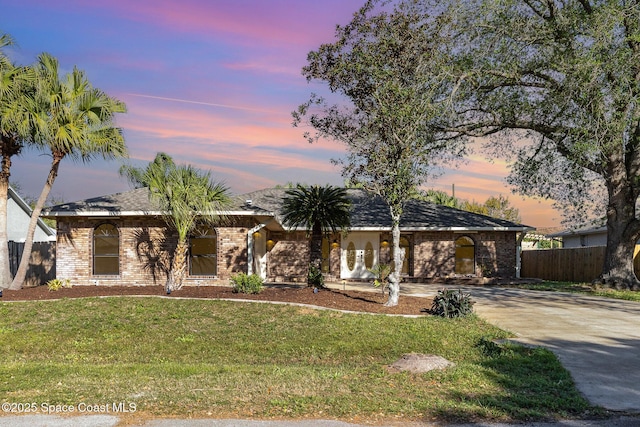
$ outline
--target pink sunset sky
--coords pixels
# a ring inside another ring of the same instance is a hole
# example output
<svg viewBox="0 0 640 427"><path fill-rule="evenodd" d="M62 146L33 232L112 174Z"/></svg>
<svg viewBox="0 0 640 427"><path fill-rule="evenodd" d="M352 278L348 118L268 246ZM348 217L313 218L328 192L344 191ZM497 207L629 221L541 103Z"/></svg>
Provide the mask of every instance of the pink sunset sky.
<svg viewBox="0 0 640 427"><path fill-rule="evenodd" d="M211 172L217 180L222 181L236 194L290 182L340 185L344 180L329 160L343 156L344 150L339 143L327 141L309 145L302 136L304 129L292 127L291 112L313 92L327 91L320 82L308 83L301 73L308 52L334 40L335 25L346 24L365 0L110 0L105 2L32 0L1 0L0 33L10 33L19 46L10 50L11 59L20 64L32 64L40 52L47 52L58 58L64 73L76 66L85 71L93 85L126 103L129 112L118 117L118 125L123 127L132 165L143 166L160 151L168 152L178 163L189 163ZM509 166L502 161L488 162L480 155L474 155L457 169L447 171L424 187L450 192L454 183L456 196L482 202L491 196L508 195L513 205L519 208L524 223L539 228L559 225L561 218L548 201L525 199L512 193L504 181ZM85 164L64 160L52 193L66 202L129 190L129 184L118 175L119 161L95 161ZM49 158L38 152L27 151L13 162L12 181L20 185L22 195L37 196L48 173Z"/></svg>

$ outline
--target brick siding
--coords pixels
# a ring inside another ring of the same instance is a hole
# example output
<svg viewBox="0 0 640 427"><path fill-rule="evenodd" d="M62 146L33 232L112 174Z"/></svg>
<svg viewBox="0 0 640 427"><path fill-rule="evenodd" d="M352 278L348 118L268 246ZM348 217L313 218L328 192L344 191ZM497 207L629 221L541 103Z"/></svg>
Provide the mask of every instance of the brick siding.
<svg viewBox="0 0 640 427"><path fill-rule="evenodd" d="M169 233L162 219L145 217L92 219L93 218L60 218L57 223L58 231L56 254L56 274L58 278L71 280L72 285L121 285L136 286L165 285L170 259L178 238L173 233ZM416 278L446 277L455 275L455 240L462 236L470 237L475 243L476 275L510 277L515 276L516 252L516 232L481 232L468 234L448 232L416 232L404 234L412 244L413 250L409 267L410 275ZM247 272L248 253L247 248L247 233L255 225L250 218L231 218L228 224L215 228L217 237L217 276L187 276L184 285L227 285L232 274ZM306 282L309 260L309 241L304 232L279 232L267 231L267 238L276 242L267 255L267 280L274 282ZM116 276L96 276L92 275L93 245L93 230L102 223L110 223L117 227L120 234L119 262L120 274ZM340 278L340 236L332 236L329 242L337 241L337 247L331 246L329 280ZM380 262L389 263L391 252L391 234L383 231L380 235L380 241L388 240L389 246L382 245L379 252Z"/></svg>
<svg viewBox="0 0 640 427"><path fill-rule="evenodd" d="M308 271L310 251L309 241L304 232L276 233L271 232L267 237L276 243L267 255L267 280L277 282L297 282L306 283Z"/></svg>
<svg viewBox="0 0 640 427"><path fill-rule="evenodd" d="M139 218L137 219L62 219L57 222L58 231L56 265L57 278L70 279L73 285L123 285L128 286L165 285L173 249L178 241L175 233L169 233L165 224L161 219ZM247 233L251 224L244 220L245 224L221 227L215 227L218 247L216 276L187 276L184 285L227 284L232 274L247 271ZM96 227L105 223L113 224L119 230L119 275L93 276L93 232Z"/></svg>

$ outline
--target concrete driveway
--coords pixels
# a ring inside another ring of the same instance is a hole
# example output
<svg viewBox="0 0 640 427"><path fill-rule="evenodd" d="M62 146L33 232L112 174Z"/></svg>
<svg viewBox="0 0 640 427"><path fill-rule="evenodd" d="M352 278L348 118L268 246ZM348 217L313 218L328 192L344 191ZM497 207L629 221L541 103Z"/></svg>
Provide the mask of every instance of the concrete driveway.
<svg viewBox="0 0 640 427"><path fill-rule="evenodd" d="M464 287L462 292L469 293L476 302L474 308L477 314L491 323L516 335L515 341L525 344L543 346L553 351L573 377L577 387L591 403L613 411L640 413L640 303L586 296L569 293L560 293L486 287ZM442 285L408 285L404 285L404 293L415 294L435 295Z"/></svg>

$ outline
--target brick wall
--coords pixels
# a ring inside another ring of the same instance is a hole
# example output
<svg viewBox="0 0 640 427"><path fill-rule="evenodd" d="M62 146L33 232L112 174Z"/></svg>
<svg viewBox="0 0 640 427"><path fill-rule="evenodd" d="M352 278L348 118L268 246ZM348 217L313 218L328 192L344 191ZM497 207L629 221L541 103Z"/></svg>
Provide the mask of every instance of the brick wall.
<svg viewBox="0 0 640 427"><path fill-rule="evenodd" d="M56 274L58 278L71 280L73 285L130 285L137 286L165 284L172 252L177 240L175 234L168 232L162 219L134 218L94 219L86 218L62 219L58 221L58 238L56 252ZM448 232L415 232L407 235L413 246L412 260L409 271L417 278L448 277L455 274L455 240L464 235L474 239L476 254L476 275L511 277L515 276L516 248L516 232L486 232L463 234ZM247 271L247 233L254 225L251 219L233 218L223 227L216 227L218 249L217 264L217 277L201 276L187 277L185 285L197 285L228 284L230 277L234 274ZM267 254L267 281L279 281L306 282L309 260L309 240L304 232L268 232L267 238L274 241L275 245ZM93 230L102 223L111 223L118 228L120 235L120 274L116 276L93 276L92 271ZM330 251L330 278L340 278L340 245ZM389 262L390 246L380 248L380 262ZM391 243L390 233L381 233L380 241L387 240Z"/></svg>
<svg viewBox="0 0 640 427"><path fill-rule="evenodd" d="M308 237L302 232L276 233L270 231L268 238L274 240L275 244L271 250L267 255L267 278L269 281L282 282L297 282L306 283L308 271L310 246Z"/></svg>
<svg viewBox="0 0 640 427"><path fill-rule="evenodd" d="M414 277L443 277L455 275L455 240L463 235L469 237L475 242L476 275L486 277L494 276L509 277L515 277L516 251L516 232L484 232L464 234L449 232L421 232L414 234Z"/></svg>
<svg viewBox="0 0 640 427"><path fill-rule="evenodd" d="M57 222L58 232L56 264L57 278L70 279L73 285L125 285L130 286L165 285L172 254L177 242L176 233L168 233L164 222L160 219L143 218L121 219L101 219L80 218L76 219L62 219ZM198 276L188 277L183 285L228 284L229 277L234 273L247 271L247 233L251 224L246 219L232 226L216 227L218 248L217 265L217 276ZM116 276L96 276L92 275L93 245L93 230L102 223L110 223L117 227L120 234L119 260L120 274Z"/></svg>

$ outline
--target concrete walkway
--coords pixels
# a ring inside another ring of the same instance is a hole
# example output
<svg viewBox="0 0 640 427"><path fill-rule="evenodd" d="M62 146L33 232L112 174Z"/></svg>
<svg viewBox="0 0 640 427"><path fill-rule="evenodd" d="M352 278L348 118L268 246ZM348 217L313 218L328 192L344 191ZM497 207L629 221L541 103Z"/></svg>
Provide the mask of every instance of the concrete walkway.
<svg viewBox="0 0 640 427"><path fill-rule="evenodd" d="M477 286L461 287L464 293L469 293L475 302L474 309L477 314L494 325L513 333L517 337L512 340L523 344L543 346L553 351L573 377L577 387L591 403L613 411L621 411L640 414L640 303L586 296L572 293L560 293ZM460 286L421 284L401 284L402 294L433 296L445 286L457 290ZM368 290L371 285L346 285L347 289ZM336 289L343 285L334 285Z"/></svg>

